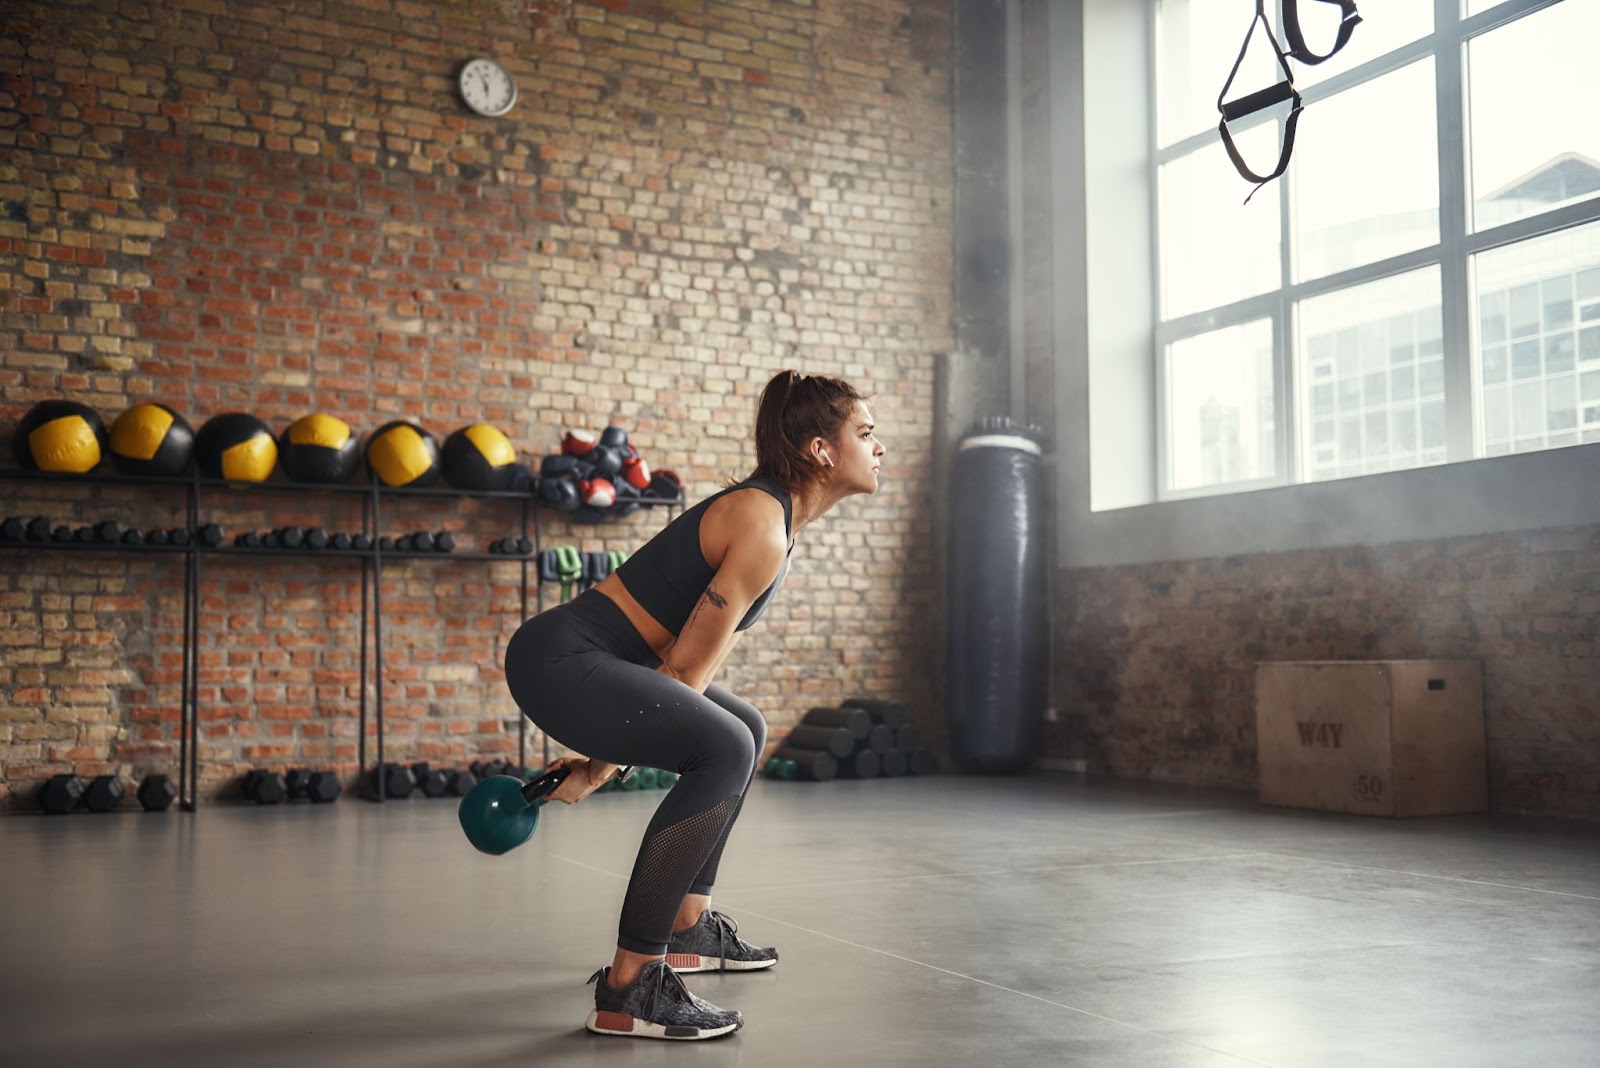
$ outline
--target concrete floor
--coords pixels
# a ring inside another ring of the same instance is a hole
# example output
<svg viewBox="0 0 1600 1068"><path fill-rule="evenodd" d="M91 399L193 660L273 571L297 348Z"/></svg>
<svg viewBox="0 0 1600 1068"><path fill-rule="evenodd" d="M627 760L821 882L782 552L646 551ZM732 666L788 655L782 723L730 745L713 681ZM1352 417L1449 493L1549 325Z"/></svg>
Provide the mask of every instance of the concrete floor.
<svg viewBox="0 0 1600 1068"><path fill-rule="evenodd" d="M1008 780L956 777L811 784L759 783L724 860L718 902L754 941L780 946L783 962L769 973L687 977L693 991L746 1014L746 1028L729 1038L693 1044L602 1038L583 1032L590 972L608 960L627 871L652 804L645 794L603 795L546 813L535 840L501 859L477 855L462 840L450 801L267 808L210 806L199 813L0 819L4 872L1 1064L410 1065L1015 1065L1161 1066L1600 1065L1600 827L1509 818L1465 817L1398 822L1263 809L1237 794L1038 775Z"/></svg>

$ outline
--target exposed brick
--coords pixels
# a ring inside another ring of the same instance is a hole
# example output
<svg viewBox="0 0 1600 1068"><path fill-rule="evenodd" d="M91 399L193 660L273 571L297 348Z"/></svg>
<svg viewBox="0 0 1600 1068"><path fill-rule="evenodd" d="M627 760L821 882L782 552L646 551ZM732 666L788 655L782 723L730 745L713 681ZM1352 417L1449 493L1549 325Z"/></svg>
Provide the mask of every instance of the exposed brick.
<svg viewBox="0 0 1600 1068"><path fill-rule="evenodd" d="M571 426L623 421L651 462L679 470L696 498L751 464L748 430L760 384L781 366L852 376L879 398L878 420L892 453L883 494L849 502L814 531L866 519L879 534L926 529L933 413L933 354L949 350L948 211L951 162L947 51L894 28L916 5L723 4L689 0L527 4L518 24L498 1L334 0L309 12L200 0L121 6L86 0L18 0L5 17L28 54L0 52L12 105L0 110L8 154L0 194L27 214L0 220L0 414L8 422L43 397L75 396L111 419L133 400L159 398L199 425L222 410L250 410L278 430L308 409L330 410L364 432L404 413L443 435L469 420L492 419L533 462ZM0 555L1 632L13 755L0 755L0 795L27 799L37 781L73 762L120 772L173 769L181 680L178 559L14 553ZM202 580L200 793L227 791L252 762L331 761L353 774L358 708L359 575L348 563L210 559ZM897 552L865 566L862 541L814 541L797 553L789 589L725 667L723 680L783 726L812 704L858 692L901 696L932 712L927 555ZM399 564L385 571L387 758L462 762L515 749L518 714L504 689L500 655L520 620L515 565ZM165 528L182 522L182 496L31 487L29 507L67 524L107 518ZM354 529L358 502L208 496L208 516L232 531L292 524ZM499 120L471 116L453 99L454 64L480 52L499 55L522 85L518 108ZM502 505L421 500L394 508L391 529L452 527L465 538L508 534L515 519ZM546 519L546 544L634 548L662 519L648 512L598 529ZM855 67L811 61L814 40ZM804 643L786 649L791 624L804 621Z"/></svg>

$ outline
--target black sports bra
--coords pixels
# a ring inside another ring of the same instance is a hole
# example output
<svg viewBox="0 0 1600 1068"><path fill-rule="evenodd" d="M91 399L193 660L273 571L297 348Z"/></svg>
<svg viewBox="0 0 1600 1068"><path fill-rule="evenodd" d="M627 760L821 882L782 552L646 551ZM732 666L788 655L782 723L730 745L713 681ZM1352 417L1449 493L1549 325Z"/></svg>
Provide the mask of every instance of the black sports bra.
<svg viewBox="0 0 1600 1068"><path fill-rule="evenodd" d="M792 535L792 499L783 487L767 477L754 477L715 493L678 516L617 568L615 574L640 606L674 635L678 635L714 575L714 568L704 559L699 540L700 523L708 507L726 494L752 488L763 490L783 503L786 540ZM756 622L785 578L789 561L787 552L781 569L771 585L750 606L736 629L743 632Z"/></svg>

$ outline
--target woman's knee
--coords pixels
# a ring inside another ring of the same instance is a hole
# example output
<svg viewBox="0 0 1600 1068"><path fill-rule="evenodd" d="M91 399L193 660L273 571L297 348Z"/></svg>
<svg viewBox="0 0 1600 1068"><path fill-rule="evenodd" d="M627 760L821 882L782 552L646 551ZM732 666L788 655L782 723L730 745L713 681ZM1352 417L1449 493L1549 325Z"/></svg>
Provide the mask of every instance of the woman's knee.
<svg viewBox="0 0 1600 1068"><path fill-rule="evenodd" d="M726 775L731 778L739 778L748 774L759 750L754 736L745 724L729 718L704 734L695 748L695 753L680 770L686 774Z"/></svg>

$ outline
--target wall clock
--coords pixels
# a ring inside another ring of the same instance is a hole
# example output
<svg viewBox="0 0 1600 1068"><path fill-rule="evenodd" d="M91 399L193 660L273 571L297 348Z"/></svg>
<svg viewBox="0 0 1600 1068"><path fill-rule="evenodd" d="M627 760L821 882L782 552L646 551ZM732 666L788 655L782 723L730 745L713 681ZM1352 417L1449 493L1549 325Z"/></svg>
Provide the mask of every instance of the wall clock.
<svg viewBox="0 0 1600 1068"><path fill-rule="evenodd" d="M516 84L510 73L495 60L485 57L470 59L462 68L458 77L458 88L462 99L468 108L481 115L493 117L505 114L515 105L518 92Z"/></svg>

